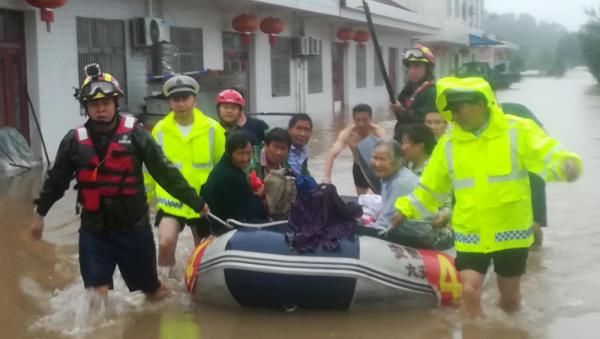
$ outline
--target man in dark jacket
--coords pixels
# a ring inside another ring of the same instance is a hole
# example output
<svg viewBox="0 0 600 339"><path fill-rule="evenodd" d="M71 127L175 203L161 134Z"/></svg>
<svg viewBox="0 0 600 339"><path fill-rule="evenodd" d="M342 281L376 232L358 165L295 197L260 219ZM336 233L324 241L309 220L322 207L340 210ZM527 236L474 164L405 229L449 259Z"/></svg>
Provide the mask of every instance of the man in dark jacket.
<svg viewBox="0 0 600 339"><path fill-rule="evenodd" d="M34 211L35 216L30 230L33 237L41 239L44 226L44 217L55 202L61 198L73 178L77 180L78 206L81 210L81 227L79 233L79 262L85 288L97 293L105 300L112 283L112 278L117 265L130 291L142 290L151 301L163 298L168 292L157 276L155 245L149 219L149 209L146 199L142 169L143 164L159 184L180 201L198 211L208 211L207 205L187 183L181 174L164 156L161 149L133 117L118 115L118 99L124 94L116 79L107 73L101 73L98 66L86 69L87 77L76 95L83 106L89 118L83 127L69 131L61 142L53 167L48 173Z"/></svg>
<svg viewBox="0 0 600 339"><path fill-rule="evenodd" d="M423 123L427 113L438 111L435 105L436 95L434 82L433 70L435 66L435 60L434 55L429 48L418 44L416 48L409 49L404 52L402 61L407 70L407 76L408 80L405 86L399 94L397 102L390 105L390 107L397 117L397 122L395 131L402 125L414 123Z"/></svg>

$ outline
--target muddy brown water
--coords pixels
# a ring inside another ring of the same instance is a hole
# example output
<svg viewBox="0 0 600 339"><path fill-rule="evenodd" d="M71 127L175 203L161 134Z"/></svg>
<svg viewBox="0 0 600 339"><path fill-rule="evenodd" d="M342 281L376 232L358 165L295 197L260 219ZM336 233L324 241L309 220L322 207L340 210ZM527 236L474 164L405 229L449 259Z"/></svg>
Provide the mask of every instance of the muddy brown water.
<svg viewBox="0 0 600 339"><path fill-rule="evenodd" d="M497 94L501 102L518 102L527 105L543 122L547 131L562 141L565 147L581 155L585 165L584 176L574 184L550 184L548 190L548 200L550 227L545 230L545 245L531 254L522 290L524 299L522 311L509 317L496 308L497 296L493 282L487 285L484 295L484 307L488 317L485 321L462 322L455 309L363 313L298 311L291 313L250 309L232 310L193 304L183 288L182 279L173 277L166 282L173 292L166 301L156 304L148 304L141 294L129 294L120 278L116 278L116 289L111 292L108 309L103 317L90 317L77 263L77 219L74 213L74 195L72 191L56 204L47 219L44 242L35 242L28 239L25 233L31 220L32 200L41 185L42 170L34 170L24 174L0 179L0 305L0 338L144 338L398 338L493 338L502 339L525 338L600 338L600 260L600 181L597 177L600 171L600 91L589 74L583 68L570 71L564 78L528 78ZM322 177L324 157L337 131L350 119L329 116L318 118L311 148L310 168L317 177ZM352 155L346 150L336 162L333 179L343 194L354 194L351 173ZM177 253L179 277L183 271L183 264L192 248L192 237L187 230L181 236ZM393 122L382 122L390 132Z"/></svg>

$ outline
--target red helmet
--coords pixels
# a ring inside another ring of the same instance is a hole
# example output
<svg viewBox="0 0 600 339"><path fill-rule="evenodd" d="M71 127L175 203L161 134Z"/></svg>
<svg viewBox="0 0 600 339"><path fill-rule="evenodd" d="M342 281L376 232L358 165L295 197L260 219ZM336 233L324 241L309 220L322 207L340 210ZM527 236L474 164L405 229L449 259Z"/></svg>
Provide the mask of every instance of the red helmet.
<svg viewBox="0 0 600 339"><path fill-rule="evenodd" d="M245 104L245 101L242 95L238 92L232 89L228 89L221 91L217 96L216 100L217 104L217 106L224 103L229 103L236 104L243 108Z"/></svg>
<svg viewBox="0 0 600 339"><path fill-rule="evenodd" d="M410 62L420 62L434 66L435 64L435 58L433 53L428 47L418 44L414 48L406 50L403 54L403 63L406 67Z"/></svg>

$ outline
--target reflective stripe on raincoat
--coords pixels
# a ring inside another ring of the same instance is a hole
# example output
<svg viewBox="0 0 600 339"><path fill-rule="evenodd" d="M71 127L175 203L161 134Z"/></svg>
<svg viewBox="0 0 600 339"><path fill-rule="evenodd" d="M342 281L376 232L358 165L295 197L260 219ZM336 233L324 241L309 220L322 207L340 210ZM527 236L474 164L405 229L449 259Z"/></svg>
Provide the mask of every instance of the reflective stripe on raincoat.
<svg viewBox="0 0 600 339"><path fill-rule="evenodd" d="M211 171L223 154L225 149L225 131L218 122L205 116L199 109L194 108L194 123L189 135L184 138L181 133L174 118L175 113L171 112L155 125L151 135L161 147L166 156L180 171L188 183L198 192L206 181ZM145 185L147 194L150 199L155 195L157 202L157 208L167 213L188 219L201 217L200 215L170 195L161 187L155 183L151 176L145 173Z"/></svg>
<svg viewBox="0 0 600 339"><path fill-rule="evenodd" d="M505 249L529 247L533 241L531 200L528 171L538 174L546 181L564 181L563 164L566 159L574 160L581 172L583 161L575 154L564 150L558 141L550 137L532 121L509 115L504 115L497 103L489 84L479 77L462 79L449 77L437 81L437 106L446 120L452 121L451 112L443 111L446 106L446 90L451 89L477 91L485 95L490 113L489 125L479 136L464 130L457 124L439 141L422 176L418 186L410 195L396 199L395 207L408 219L420 219L435 213L445 202L451 191L455 194L456 202L453 213L453 227L456 233L456 251L488 253Z"/></svg>

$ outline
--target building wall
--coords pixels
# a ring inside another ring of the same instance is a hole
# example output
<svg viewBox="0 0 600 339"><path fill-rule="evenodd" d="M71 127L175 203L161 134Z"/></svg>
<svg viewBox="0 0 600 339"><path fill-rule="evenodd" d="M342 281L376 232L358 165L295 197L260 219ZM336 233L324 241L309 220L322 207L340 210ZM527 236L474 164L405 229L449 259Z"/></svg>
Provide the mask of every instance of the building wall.
<svg viewBox="0 0 600 339"><path fill-rule="evenodd" d="M25 11L26 48L29 92L41 122L44 136L51 158L53 158L61 140L70 127L75 127L83 122L79 105L73 98L73 87L78 85L82 74L78 67L77 51L76 20L77 16L128 20L132 18L145 16L146 10L145 0L122 1L118 0L105 0L101 2L89 0L70 1L65 6L54 11L55 19L50 33L46 32L46 24L39 21L39 11L21 1L13 0L0 0L0 8L16 9ZM218 11L202 7L201 3L191 0L171 0L163 11L165 19L171 25L202 28L204 36L205 50L204 60L206 68L219 69L223 68L221 26L221 15ZM129 111L137 113L144 102L143 98L147 95L146 79L147 75L146 62L146 52L131 48L129 25L126 21L126 50L128 101ZM40 144L37 133L32 125L32 148L39 157Z"/></svg>
<svg viewBox="0 0 600 339"><path fill-rule="evenodd" d="M280 7L285 7L298 10L324 14L331 15L339 15L339 0L304 0L300 1L296 0L251 0L255 3L272 5Z"/></svg>
<svg viewBox="0 0 600 339"><path fill-rule="evenodd" d="M297 86L294 86L297 80L297 76L295 68L296 64L293 58L289 65L290 79L290 96L273 97L271 83L271 47L269 43L267 35L259 31L255 34L254 41L251 51L252 56L251 61L250 87L253 98L253 109L257 111L270 112L297 112L298 106L296 95L298 95ZM282 37L292 37L297 35L297 27L293 22L291 15L277 15L286 23L285 30L279 35ZM275 13L261 13L260 17L266 17Z"/></svg>
<svg viewBox="0 0 600 339"><path fill-rule="evenodd" d="M202 1L194 0L165 0L163 8L164 18L168 25L183 27L187 27L202 28L203 32L204 54L204 67L210 69L223 69L222 34L222 28L224 21L224 14L220 11L208 5ZM231 21L226 22L229 27Z"/></svg>
<svg viewBox="0 0 600 339"><path fill-rule="evenodd" d="M384 84L379 85L375 85L375 72L379 71L373 43L370 41L366 44L367 52L367 86L363 88L357 88L356 83L356 54L357 44L351 44L347 51L349 72L347 72L349 87L347 90L348 96L346 97L348 106L350 108L359 103L367 103L377 112L383 112L388 110L389 104L389 96ZM407 35L385 31L382 31L378 33L379 42L382 48L383 57L388 70L389 68L388 60L389 58L389 47L394 47L398 48L398 59L403 50L412 46L412 37ZM404 70L399 62L397 69L397 77L396 82L397 86L394 90L396 97L404 85Z"/></svg>
<svg viewBox="0 0 600 339"><path fill-rule="evenodd" d="M39 10L30 7L20 0L0 0L0 8L16 9L25 11L25 25L29 92L40 119L44 136L52 159L62 138L69 129L82 123L84 119L80 114L80 106L72 97L73 87L78 85L82 74L78 68L76 22L77 16L126 20L147 15L146 0L107 0L99 1L85 0L69 1L65 6L54 11L55 18L51 33L46 32L46 24L39 21ZM295 58L290 62L291 94L286 97L272 97L271 92L271 75L270 48L267 36L259 31L255 34L251 48L250 67L250 82L253 107L255 111L288 112L306 111L310 114L331 114L333 108L332 87L332 47L337 29L342 26L348 26L354 29L367 29L364 23L342 19L330 20L332 16L304 15L296 10L274 7L270 12L263 3L257 15L262 18L272 14L282 18L288 25L282 36L296 36L302 34L321 38L323 42L322 51L323 92L308 94L307 68L306 62ZM170 0L154 15L162 15L169 25L202 28L204 37L204 68L222 69L222 31L230 31L231 15L242 11L207 5L208 1L182 0ZM377 111L386 111L389 99L384 85L375 86L375 58L372 42L367 42L367 87L356 89L356 44L351 42L345 53L345 104L348 109L358 103L368 103ZM126 21L126 45L128 104L130 112L139 112L147 91L146 51L131 48L129 23ZM412 32L378 26L378 33L385 59L388 63L388 47L397 47L399 52L412 45ZM304 2L305 10L333 15L339 15L334 9L334 1L315 1ZM32 149L39 155L40 145L37 133L32 127ZM403 84L403 70L398 60L396 95ZM293 0L289 5L300 6L298 2Z"/></svg>
<svg viewBox="0 0 600 339"><path fill-rule="evenodd" d="M272 98L270 91L271 68L270 63L270 49L265 37L258 35L255 40L254 75L250 85L254 87L256 111L285 112L295 112L303 110L311 114L330 114L333 110L332 75L332 50L337 29L343 25L329 23L323 20L305 21L305 35L320 38L323 42L322 53L323 89L321 93L308 94L308 90L306 62L299 59L292 59L290 64L291 80L291 96ZM345 51L345 104L348 109L359 103L368 103L377 111L387 110L389 98L384 85L375 86L376 59L372 40L366 44L367 52L367 86L363 88L356 88L356 43L351 42ZM389 47L398 47L398 59L402 50L411 46L412 39L410 35L390 30L380 30L378 34L387 68ZM404 77L400 61L397 60L397 76L395 93L399 93ZM296 25L281 34L287 36L298 29ZM365 29L358 25L345 24L356 29Z"/></svg>
<svg viewBox="0 0 600 339"><path fill-rule="evenodd" d="M479 27L479 18L483 12L483 8L478 5L484 2L480 0L423 0L424 4L424 11L425 15L435 18L442 29L436 34L424 37L420 40L426 45L444 48L444 52L436 55L436 67L435 72L436 78L443 77L449 75L452 71L465 62L471 61L471 56L464 56L458 51L462 48L467 48L469 44L469 33L477 34L481 34L481 30ZM469 16L465 19L462 18L462 8L463 4L469 6L477 4L480 11L473 18L473 23ZM458 7L458 14L456 10Z"/></svg>
<svg viewBox="0 0 600 339"><path fill-rule="evenodd" d="M322 20L310 20L306 22L306 35L321 38L323 42L322 47L322 70L323 92L308 94L308 83L304 86L304 90L307 94L306 101L306 112L313 114L330 114L333 110L333 91L332 68L332 48L334 43L335 29L332 25L322 24Z"/></svg>
<svg viewBox="0 0 600 339"><path fill-rule="evenodd" d="M470 61L470 59L463 57L460 53L458 47L449 47L446 52L441 55L436 55L436 62L435 77L438 78L444 77L449 75L459 66L466 62ZM458 58L458 66L456 61Z"/></svg>
<svg viewBox="0 0 600 339"><path fill-rule="evenodd" d="M0 0L0 7L4 8L21 9L26 11L26 38L28 77L28 83L33 100L39 115L44 137L52 159L61 140L71 126L75 127L82 123L79 105L73 98L73 86L78 86L81 75L78 69L76 30L76 16L82 16L121 19L126 19L136 16L144 12L144 5L142 1L132 1L106 0L101 3L89 0L71 1L65 6L54 11L55 19L50 33L46 31L46 24L39 21L39 10L34 9L20 1L12 1ZM127 54L130 59L127 64L128 85L134 82L145 81L145 67L145 58L135 58L129 50ZM140 103L140 93L130 93L130 104ZM40 147L36 137L33 141L32 148L37 151ZM130 37L126 35L127 43Z"/></svg>

